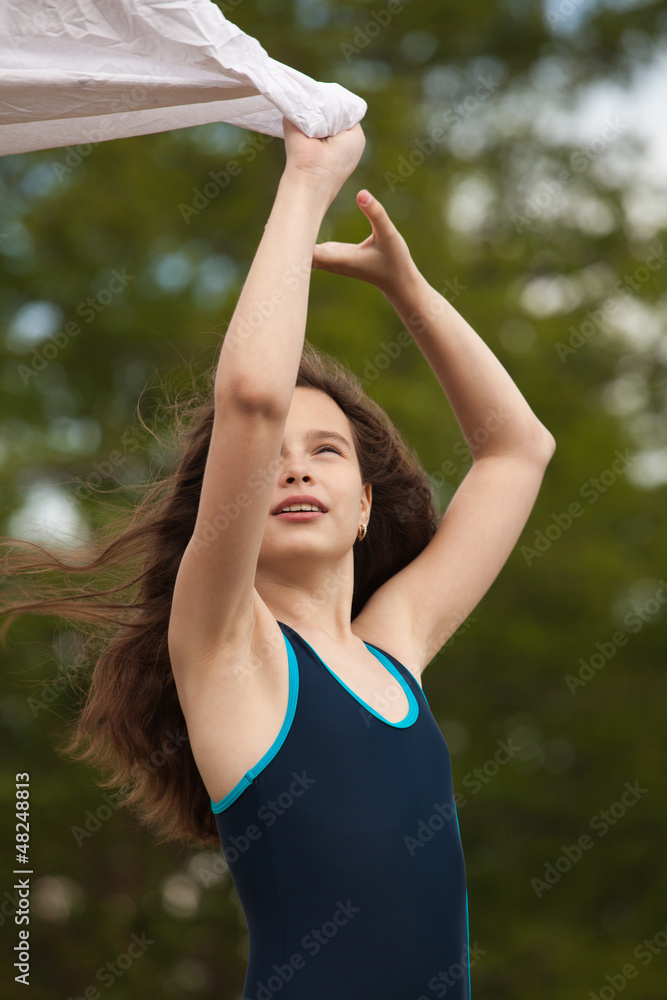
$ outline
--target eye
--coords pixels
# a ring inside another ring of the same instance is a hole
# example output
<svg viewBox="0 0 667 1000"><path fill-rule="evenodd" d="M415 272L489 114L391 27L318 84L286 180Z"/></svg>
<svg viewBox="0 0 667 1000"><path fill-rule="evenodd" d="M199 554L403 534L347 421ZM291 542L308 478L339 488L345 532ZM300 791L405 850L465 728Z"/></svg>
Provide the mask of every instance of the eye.
<svg viewBox="0 0 667 1000"><path fill-rule="evenodd" d="M333 451L338 454L342 454L334 446L328 445L327 446L323 446L317 451L327 450Z"/></svg>

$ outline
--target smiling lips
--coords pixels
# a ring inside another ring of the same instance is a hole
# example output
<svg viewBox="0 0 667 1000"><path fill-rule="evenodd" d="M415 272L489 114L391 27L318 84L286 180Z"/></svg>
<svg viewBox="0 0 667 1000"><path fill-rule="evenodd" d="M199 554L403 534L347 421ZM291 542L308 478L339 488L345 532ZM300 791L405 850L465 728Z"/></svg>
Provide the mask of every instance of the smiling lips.
<svg viewBox="0 0 667 1000"><path fill-rule="evenodd" d="M323 516L327 511L325 505L316 498L309 495L294 495L279 503L272 511L272 515L288 520L297 521L311 520Z"/></svg>
<svg viewBox="0 0 667 1000"><path fill-rule="evenodd" d="M325 515L325 512L320 510L296 510L294 511L286 511L277 513L275 516L281 519L293 521L303 521L316 519Z"/></svg>

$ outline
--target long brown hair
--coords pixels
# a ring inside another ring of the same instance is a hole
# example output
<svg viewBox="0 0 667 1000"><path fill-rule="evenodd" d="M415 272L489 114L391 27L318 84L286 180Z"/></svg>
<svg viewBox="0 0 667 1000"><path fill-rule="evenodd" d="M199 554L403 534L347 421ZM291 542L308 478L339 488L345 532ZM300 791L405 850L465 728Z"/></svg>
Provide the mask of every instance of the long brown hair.
<svg viewBox="0 0 667 1000"><path fill-rule="evenodd" d="M92 666L74 679L82 697L73 730L58 751L68 759L81 760L111 773L97 783L106 788L123 786L123 803L134 808L141 821L155 826L158 844L176 840L197 847L220 844L209 798L191 751L169 657L167 637L174 583L182 556L193 532L214 419L214 366L206 373L204 389L194 387L184 402L175 401L167 405L176 444L168 474L145 485L145 496L96 533L85 562L71 563L64 551L48 550L31 540L0 537L11 549L3 558L3 577L16 589L33 577L30 590L24 588L21 596L34 599L1 605L0 640L5 647L9 623L23 613L54 615L83 624L84 645L78 660ZM365 540L354 544L354 588L351 615L353 621L375 590L424 550L441 518L434 504L431 484L420 460L381 407L369 397L355 375L334 358L305 340L295 385L316 388L330 395L351 421L363 484L372 483L372 511ZM71 577L91 575L94 582L106 575L102 589L93 590L77 581L50 581L47 575L56 569ZM35 599L36 575L42 595Z"/></svg>

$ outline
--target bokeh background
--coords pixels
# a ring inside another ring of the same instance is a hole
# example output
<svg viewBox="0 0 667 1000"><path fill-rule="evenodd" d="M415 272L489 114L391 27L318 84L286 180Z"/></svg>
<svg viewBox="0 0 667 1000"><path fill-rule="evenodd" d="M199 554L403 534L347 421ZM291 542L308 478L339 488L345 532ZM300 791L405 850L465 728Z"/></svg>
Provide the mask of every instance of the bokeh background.
<svg viewBox="0 0 667 1000"><path fill-rule="evenodd" d="M667 476L667 129L667 8L654 2L580 0L360 3L320 0L231 0L219 8L278 59L318 79L337 81L367 99L365 156L327 214L319 239L362 241L370 230L353 197L364 186L385 204L429 282L449 298L489 345L558 442L535 507L516 547L491 589L424 674L424 689L450 748L468 874L473 997L488 1000L663 1000L667 994L667 799L665 795L667 536L664 525ZM160 471L170 427L161 420L165 392L182 392L213 360L258 244L284 162L284 143L221 123L154 135L1 158L0 442L2 534L48 540L85 539L106 522L107 505L135 503L137 485ZM65 620L27 615L12 626L1 675L3 835L1 915L3 997L239 1000L248 952L244 918L220 853L163 846L95 782L98 774L55 753L76 704L76 635ZM399 346L401 323L376 288L317 271L312 276L307 338L350 365L420 453L443 511L472 461L448 402L416 345ZM31 773L31 986L23 992L13 980L13 790L15 771ZM204 204L196 192L235 158L243 169ZM131 935L150 943L127 965ZM521 747L504 760L501 744ZM62 336L72 322L81 334Z"/></svg>

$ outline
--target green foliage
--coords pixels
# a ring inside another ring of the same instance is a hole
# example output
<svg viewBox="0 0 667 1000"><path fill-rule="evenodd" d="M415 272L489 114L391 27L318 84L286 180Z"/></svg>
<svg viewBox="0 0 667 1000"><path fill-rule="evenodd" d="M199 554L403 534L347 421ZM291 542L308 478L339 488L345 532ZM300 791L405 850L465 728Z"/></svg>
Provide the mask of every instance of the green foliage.
<svg viewBox="0 0 667 1000"><path fill-rule="evenodd" d="M646 261L665 233L633 222L627 205L634 178L604 164L642 161L628 128L608 134L597 151L538 129L548 103L575 109L585 86L605 79L623 84L664 45L667 20L662 6L550 4L551 24L538 3L407 3L376 33L372 14L387 7L308 0L243 0L220 8L274 57L321 80L337 80L368 100L363 160L330 209L319 238L361 241L369 232L353 196L365 186L386 205L430 283L450 298L503 364L558 444L528 524L495 584L425 673L425 691L451 748L455 785L467 798L459 816L468 872L471 941L484 951L471 972L476 1000L569 1000L604 995L627 962L639 971L627 984L627 997L663 1000L667 958L658 943L667 923L664 847L665 602L655 598L667 576L664 478L650 485L641 453L665 446L665 341L646 335L665 310L665 266L648 272ZM102 512L90 486L128 487L149 477L160 455L156 442L135 420L139 393L150 384L144 415L160 433L158 377L200 373L212 362L260 238L285 158L282 143L221 124L0 159L2 301L0 451L5 535L33 485L60 483L84 526L98 527ZM25 616L10 631L0 704L6 749L0 786L6 817L12 815L15 771L31 773L32 999L78 997L91 985L119 1000L152 997L239 998L248 946L242 913L227 874L213 875L215 855L159 848L126 811L110 804L89 770L62 762L54 750L77 702L73 684L59 682L71 634L54 620ZM416 344L387 353L403 326L376 289L322 272L313 273L307 338L349 364L422 456L444 507L469 467L454 414ZM17 311L34 301L51 304L54 333L69 330L54 356L42 365L46 340L30 342L16 334ZM623 336L592 318L624 280L634 309ZM155 941L107 986L96 971L127 951L133 934ZM244 167L201 209L187 211L211 177L236 158ZM636 783L647 791L602 833L590 824ZM17 928L4 908L4 980L9 982ZM5 889L11 893L14 826L8 818L2 843ZM513 740L522 750L490 777L498 740ZM585 834L593 842L568 869L565 853ZM617 475L613 462L627 451L635 459ZM435 125L445 128L444 139L428 143ZM486 777L473 792L475 768Z"/></svg>

